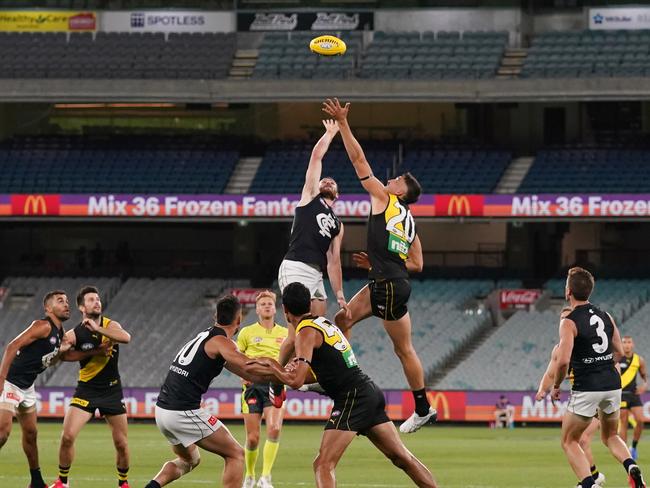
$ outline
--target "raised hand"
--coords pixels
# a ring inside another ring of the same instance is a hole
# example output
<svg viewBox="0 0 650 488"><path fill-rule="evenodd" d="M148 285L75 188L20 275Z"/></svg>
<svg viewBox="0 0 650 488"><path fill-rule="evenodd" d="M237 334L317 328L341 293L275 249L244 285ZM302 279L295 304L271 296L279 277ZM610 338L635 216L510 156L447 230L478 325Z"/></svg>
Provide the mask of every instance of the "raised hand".
<svg viewBox="0 0 650 488"><path fill-rule="evenodd" d="M352 259L356 266L363 269L370 270L371 266L367 252L360 252L358 253L353 253Z"/></svg>
<svg viewBox="0 0 650 488"><path fill-rule="evenodd" d="M339 128L338 124L339 123L334 120L330 119L327 119L322 121L323 124L325 128L327 134L333 137L339 132Z"/></svg>
<svg viewBox="0 0 650 488"><path fill-rule="evenodd" d="M322 110L334 118L336 121L340 122L346 120L349 111L350 103L346 103L345 106L342 106L337 98L332 99L327 99L323 104Z"/></svg>

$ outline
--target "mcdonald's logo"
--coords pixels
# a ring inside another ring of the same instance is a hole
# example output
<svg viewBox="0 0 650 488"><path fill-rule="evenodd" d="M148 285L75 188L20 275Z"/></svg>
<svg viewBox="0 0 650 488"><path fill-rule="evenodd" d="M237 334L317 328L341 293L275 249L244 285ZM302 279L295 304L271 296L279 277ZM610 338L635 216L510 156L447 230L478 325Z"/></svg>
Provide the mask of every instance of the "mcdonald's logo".
<svg viewBox="0 0 650 488"><path fill-rule="evenodd" d="M453 217L468 216L483 216L484 198L482 195L464 195L436 195L435 200L436 216L449 216Z"/></svg>
<svg viewBox="0 0 650 488"><path fill-rule="evenodd" d="M59 215L60 199L60 195L27 194L29 195L11 195L12 213L14 215L27 215L31 216L40 215Z"/></svg>
<svg viewBox="0 0 650 488"><path fill-rule="evenodd" d="M430 392L427 394L429 401L430 405L438 411L438 418L446 420L450 419L450 409L449 402L445 394L441 392L434 393Z"/></svg>
<svg viewBox="0 0 650 488"><path fill-rule="evenodd" d="M447 215L465 215L469 216L471 213L471 208L469 200L467 196L461 196L455 195L450 198L447 211Z"/></svg>

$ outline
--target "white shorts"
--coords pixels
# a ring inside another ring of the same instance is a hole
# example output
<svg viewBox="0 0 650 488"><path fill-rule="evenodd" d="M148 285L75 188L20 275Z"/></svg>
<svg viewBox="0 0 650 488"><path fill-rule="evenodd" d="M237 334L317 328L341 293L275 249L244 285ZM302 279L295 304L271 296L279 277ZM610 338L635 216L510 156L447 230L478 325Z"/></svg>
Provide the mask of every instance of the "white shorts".
<svg viewBox="0 0 650 488"><path fill-rule="evenodd" d="M567 406L567 410L572 413L586 417L594 417L600 409L604 414L612 414L620 410L621 396L622 389L607 391L572 391Z"/></svg>
<svg viewBox="0 0 650 488"><path fill-rule="evenodd" d="M37 399L34 384L24 390L5 380L3 392L0 396L0 409L4 410L8 410L14 413L18 411L24 412L34 410L36 405Z"/></svg>
<svg viewBox="0 0 650 488"><path fill-rule="evenodd" d="M284 259L280 266L278 276L278 282L281 293L287 285L294 282L300 282L308 288L311 294L311 299L323 300L327 300L322 272L314 267L305 263L291 260Z"/></svg>
<svg viewBox="0 0 650 488"><path fill-rule="evenodd" d="M182 444L185 448L208 436L223 426L222 422L212 415L211 415L203 409L180 411L168 410L155 406L155 418L157 426L161 432L173 446Z"/></svg>

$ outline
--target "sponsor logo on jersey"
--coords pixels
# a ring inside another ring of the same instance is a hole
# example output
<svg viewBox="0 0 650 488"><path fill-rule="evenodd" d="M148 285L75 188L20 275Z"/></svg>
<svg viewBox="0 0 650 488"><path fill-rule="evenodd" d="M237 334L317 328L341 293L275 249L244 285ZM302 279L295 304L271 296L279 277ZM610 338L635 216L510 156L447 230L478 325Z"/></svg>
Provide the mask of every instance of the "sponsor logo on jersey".
<svg viewBox="0 0 650 488"><path fill-rule="evenodd" d="M208 423L212 426L214 426L218 421L218 419L214 416L210 416L208 420Z"/></svg>
<svg viewBox="0 0 650 488"><path fill-rule="evenodd" d="M254 337L253 340L254 343L259 343L263 341L263 338L261 337Z"/></svg>
<svg viewBox="0 0 650 488"><path fill-rule="evenodd" d="M341 411L335 410L336 411L332 411L331 416L332 417L338 417L341 413Z"/></svg>
<svg viewBox="0 0 650 488"><path fill-rule="evenodd" d="M94 344L92 343L83 343L80 348L83 351L88 351L94 348Z"/></svg>
<svg viewBox="0 0 650 488"><path fill-rule="evenodd" d="M56 344L57 340L57 337L53 337L55 336L51 337L50 337L49 341L52 345Z"/></svg>

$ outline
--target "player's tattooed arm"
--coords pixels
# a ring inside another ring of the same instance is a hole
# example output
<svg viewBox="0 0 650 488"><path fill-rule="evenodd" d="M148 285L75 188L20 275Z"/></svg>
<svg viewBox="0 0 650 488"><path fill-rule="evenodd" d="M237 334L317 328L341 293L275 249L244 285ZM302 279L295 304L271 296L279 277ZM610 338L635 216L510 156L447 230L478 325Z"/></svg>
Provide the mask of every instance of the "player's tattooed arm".
<svg viewBox="0 0 650 488"><path fill-rule="evenodd" d="M289 386L294 389L298 389L308 381L308 377L310 373L310 362L313 356L313 350L321 345L324 337L319 332L312 328L306 327L296 336L295 349L296 356L291 365L285 368L289 376L285 382Z"/></svg>
<svg viewBox="0 0 650 488"><path fill-rule="evenodd" d="M206 342L204 346L205 351L208 356L213 359L221 356L226 362L224 367L234 374L246 380L256 383L262 383L275 381L275 377L271 375L264 375L258 374L260 370L259 366L247 356L240 352L235 342L223 336L215 336Z"/></svg>
<svg viewBox="0 0 650 488"><path fill-rule="evenodd" d="M305 205L319 193L319 184L322 172L322 160L326 153L332 141L338 132L339 128L338 123L331 119L322 121L326 131L313 148L307 171L305 177L305 181L302 192L299 206Z"/></svg>
<svg viewBox="0 0 650 488"><path fill-rule="evenodd" d="M29 327L16 337L6 346L0 365L0 393L3 391L4 383L11 364L15 358L19 350L37 340L48 336L50 331L50 325L48 321L44 320L36 320L31 323Z"/></svg>

